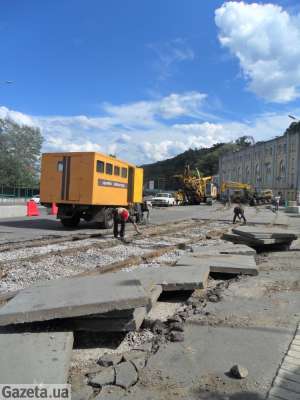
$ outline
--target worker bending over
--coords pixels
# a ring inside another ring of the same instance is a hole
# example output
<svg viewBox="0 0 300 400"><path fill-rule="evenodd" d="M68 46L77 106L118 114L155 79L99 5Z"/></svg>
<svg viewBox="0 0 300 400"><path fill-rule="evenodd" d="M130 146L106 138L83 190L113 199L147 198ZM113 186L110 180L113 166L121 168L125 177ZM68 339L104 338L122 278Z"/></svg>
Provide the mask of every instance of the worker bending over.
<svg viewBox="0 0 300 400"><path fill-rule="evenodd" d="M129 212L126 208L120 207L113 210L114 228L113 227L114 238L118 238L119 235L121 239L123 239L125 234L125 223L128 222L132 223L137 233L140 234L140 231L139 231L137 226L133 219L129 214ZM120 231L119 230L119 225L121 226Z"/></svg>
<svg viewBox="0 0 300 400"><path fill-rule="evenodd" d="M244 214L244 210L242 206L238 201L237 204L234 208L234 211L233 224L235 224L237 218L244 221L244 224L248 223L247 222Z"/></svg>

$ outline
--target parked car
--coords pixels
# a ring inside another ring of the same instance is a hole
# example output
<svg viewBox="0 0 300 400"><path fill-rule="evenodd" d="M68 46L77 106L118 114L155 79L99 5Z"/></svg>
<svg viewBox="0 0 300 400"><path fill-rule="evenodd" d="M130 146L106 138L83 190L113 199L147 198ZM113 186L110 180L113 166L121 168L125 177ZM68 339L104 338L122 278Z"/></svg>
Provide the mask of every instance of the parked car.
<svg viewBox="0 0 300 400"><path fill-rule="evenodd" d="M30 201L34 201L36 204L40 204L40 195L38 194L36 195L34 195L30 200Z"/></svg>
<svg viewBox="0 0 300 400"><path fill-rule="evenodd" d="M172 194L168 193L158 193L152 200L152 206L174 206L176 203L176 201Z"/></svg>

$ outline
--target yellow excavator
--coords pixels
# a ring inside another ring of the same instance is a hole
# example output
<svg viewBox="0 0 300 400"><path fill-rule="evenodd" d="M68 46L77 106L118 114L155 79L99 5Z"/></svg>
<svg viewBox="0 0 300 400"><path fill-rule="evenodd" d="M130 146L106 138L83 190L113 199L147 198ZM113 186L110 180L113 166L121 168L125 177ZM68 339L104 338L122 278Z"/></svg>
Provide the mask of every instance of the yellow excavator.
<svg viewBox="0 0 300 400"><path fill-rule="evenodd" d="M181 204L197 204L204 203L211 204L217 197L217 188L214 184L211 176L201 177L199 172L196 168L196 175L191 172L189 165L185 166L184 175L177 175L176 178L179 179L181 187L177 192L177 196Z"/></svg>
<svg viewBox="0 0 300 400"><path fill-rule="evenodd" d="M220 198L224 200L229 200L233 202L239 200L242 202L246 202L250 201L253 196L253 194L252 196L253 190L250 184L242 183L240 182L226 181L221 184L220 193Z"/></svg>

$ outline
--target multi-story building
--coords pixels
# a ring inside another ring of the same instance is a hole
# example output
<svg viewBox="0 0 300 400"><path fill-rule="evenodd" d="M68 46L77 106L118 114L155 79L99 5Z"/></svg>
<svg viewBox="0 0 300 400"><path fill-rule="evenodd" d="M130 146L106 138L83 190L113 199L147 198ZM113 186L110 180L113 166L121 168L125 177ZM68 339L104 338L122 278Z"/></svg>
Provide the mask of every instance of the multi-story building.
<svg viewBox="0 0 300 400"><path fill-rule="evenodd" d="M245 148L239 151L226 153L219 158L219 173L221 183L225 181L233 181L251 184L254 188L261 189L272 189L274 194L281 193L283 200L295 200L300 201L300 122L293 122L283 135L269 141L259 142L254 145Z"/></svg>

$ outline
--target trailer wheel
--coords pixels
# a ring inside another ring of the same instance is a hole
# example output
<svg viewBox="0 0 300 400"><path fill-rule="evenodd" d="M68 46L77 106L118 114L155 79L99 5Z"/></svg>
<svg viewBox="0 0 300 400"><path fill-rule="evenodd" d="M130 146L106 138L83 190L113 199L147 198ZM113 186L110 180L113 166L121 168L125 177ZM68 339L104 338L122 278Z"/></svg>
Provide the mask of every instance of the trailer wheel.
<svg viewBox="0 0 300 400"><path fill-rule="evenodd" d="M113 226L113 210L112 208L108 208L104 210L104 217L103 222L100 223L100 228L105 229L111 229Z"/></svg>
<svg viewBox="0 0 300 400"><path fill-rule="evenodd" d="M77 227L79 224L80 220L80 216L79 215L75 215L71 218L61 218L61 222L64 227Z"/></svg>

